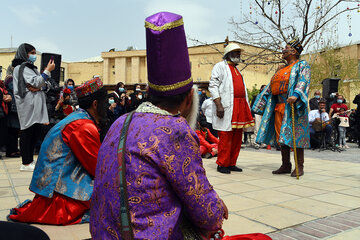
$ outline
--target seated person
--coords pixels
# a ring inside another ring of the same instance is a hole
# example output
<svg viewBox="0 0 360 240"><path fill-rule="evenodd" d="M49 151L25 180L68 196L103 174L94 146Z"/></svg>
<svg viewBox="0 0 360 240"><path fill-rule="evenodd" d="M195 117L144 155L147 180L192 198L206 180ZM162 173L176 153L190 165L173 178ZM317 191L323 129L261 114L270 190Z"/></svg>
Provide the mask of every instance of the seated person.
<svg viewBox="0 0 360 240"><path fill-rule="evenodd" d="M34 223L65 225L87 222L89 221L90 198L92 194L98 152L101 145L98 126L99 122L104 118L106 94L107 93L99 77L86 82L75 90L78 98L80 109L70 115L61 121L52 128L47 135L42 144L30 186L30 190L36 194L33 201L27 200L18 207L11 210L11 214L7 217L14 221Z"/></svg>
<svg viewBox="0 0 360 240"><path fill-rule="evenodd" d="M319 147L321 143L317 137L314 135L318 132L324 131L325 133L325 141L328 145L331 141L330 136L331 138L332 127L330 123L329 115L326 111L326 101L325 99L321 99L318 104L318 109L310 111L308 116L309 118L309 124L310 138L311 146L314 148Z"/></svg>
<svg viewBox="0 0 360 240"><path fill-rule="evenodd" d="M331 105L330 111L329 112L329 116L332 117L333 115L334 114L339 112L340 110L340 108L344 108L346 112L348 109L348 108L346 104L344 104L344 97L342 95L338 95L337 98L337 102Z"/></svg>
<svg viewBox="0 0 360 240"><path fill-rule="evenodd" d="M149 102L144 102L133 112L122 116L116 120L109 130L99 151L91 206L90 231L93 239L185 239L193 239L190 231L185 232L186 224L193 226L207 236L221 229L223 220L227 215L227 208L207 179L200 154L198 137L190 125L195 122L198 111L198 102L196 91L192 88L193 84L185 34L181 16L163 11L146 19L147 54L149 90ZM161 30L151 30L165 25L173 28Z"/></svg>
<svg viewBox="0 0 360 240"><path fill-rule="evenodd" d="M316 92L315 90L314 97L315 98L311 98L309 101L309 104L310 110L314 110L318 109L318 104L321 98L321 94L319 90L317 90Z"/></svg>
<svg viewBox="0 0 360 240"><path fill-rule="evenodd" d="M196 130L196 132L199 138L200 142L200 153L202 157L206 158L210 158L216 156L218 152L218 147L219 139L214 136L213 135L207 127L206 129L207 124L205 116L201 116L199 119L198 126L198 130Z"/></svg>

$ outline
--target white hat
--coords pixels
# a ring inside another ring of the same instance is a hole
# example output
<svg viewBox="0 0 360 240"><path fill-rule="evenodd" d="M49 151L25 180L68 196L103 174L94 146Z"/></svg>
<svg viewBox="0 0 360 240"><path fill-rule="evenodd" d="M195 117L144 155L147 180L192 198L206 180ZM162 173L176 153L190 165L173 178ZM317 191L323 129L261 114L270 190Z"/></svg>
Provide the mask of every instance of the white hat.
<svg viewBox="0 0 360 240"><path fill-rule="evenodd" d="M242 50L238 44L234 43L230 43L225 47L224 52L224 56L225 56L230 52L237 50L238 51L242 51Z"/></svg>

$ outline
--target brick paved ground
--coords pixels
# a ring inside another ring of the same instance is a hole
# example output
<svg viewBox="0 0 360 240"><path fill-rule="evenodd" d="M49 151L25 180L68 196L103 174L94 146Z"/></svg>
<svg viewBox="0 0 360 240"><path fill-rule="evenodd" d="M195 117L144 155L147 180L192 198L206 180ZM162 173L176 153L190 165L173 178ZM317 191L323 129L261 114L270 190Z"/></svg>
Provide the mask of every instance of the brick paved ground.
<svg viewBox="0 0 360 240"><path fill-rule="evenodd" d="M270 173L280 165L280 152L255 151L243 148L239 158L238 165L244 169L244 173L234 173L227 175L217 173L215 159L204 159L204 164L209 180L228 206L230 212L228 221L224 221L224 230L230 235L258 232L268 234L274 239L299 239L303 240L310 239L355 240L360 239L360 161L346 161L346 154L324 151L320 159L310 151L305 152L305 175L298 180L292 178L288 175L275 176ZM0 161L0 220L5 220L10 208L26 199L30 199L34 196L28 189L32 174L24 172L19 172L20 159L5 159ZM88 224L69 226L58 226L36 225L44 230L53 240L64 239L86 239L90 237ZM353 146L351 150L356 156L360 156L360 151Z"/></svg>

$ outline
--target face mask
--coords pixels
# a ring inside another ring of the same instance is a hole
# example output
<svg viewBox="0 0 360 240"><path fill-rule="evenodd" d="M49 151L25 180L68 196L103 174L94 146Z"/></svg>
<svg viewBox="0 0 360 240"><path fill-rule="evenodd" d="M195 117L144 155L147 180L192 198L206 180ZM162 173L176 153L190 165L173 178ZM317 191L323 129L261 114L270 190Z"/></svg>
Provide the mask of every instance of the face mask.
<svg viewBox="0 0 360 240"><path fill-rule="evenodd" d="M74 90L74 86L70 85L69 87L68 85L68 90L69 88L72 92Z"/></svg>
<svg viewBox="0 0 360 240"><path fill-rule="evenodd" d="M141 100L142 99L142 95L138 95L138 98Z"/></svg>
<svg viewBox="0 0 360 240"><path fill-rule="evenodd" d="M141 89L140 88L136 88L136 91L141 91Z"/></svg>
<svg viewBox="0 0 360 240"><path fill-rule="evenodd" d="M338 98L337 103L341 104L343 101L344 100L339 99Z"/></svg>
<svg viewBox="0 0 360 240"><path fill-rule="evenodd" d="M29 58L28 60L32 63L34 63L36 61L37 57L35 54L31 54L30 53Z"/></svg>
<svg viewBox="0 0 360 240"><path fill-rule="evenodd" d="M198 91L198 92L199 97L202 93L201 91Z"/></svg>
<svg viewBox="0 0 360 240"><path fill-rule="evenodd" d="M320 95L315 95L316 100L317 99L320 99Z"/></svg>
<svg viewBox="0 0 360 240"><path fill-rule="evenodd" d="M114 99L113 99L109 99L109 103L110 105L116 102L115 101Z"/></svg>
<svg viewBox="0 0 360 240"><path fill-rule="evenodd" d="M121 92L125 92L125 89L120 87L119 90Z"/></svg>

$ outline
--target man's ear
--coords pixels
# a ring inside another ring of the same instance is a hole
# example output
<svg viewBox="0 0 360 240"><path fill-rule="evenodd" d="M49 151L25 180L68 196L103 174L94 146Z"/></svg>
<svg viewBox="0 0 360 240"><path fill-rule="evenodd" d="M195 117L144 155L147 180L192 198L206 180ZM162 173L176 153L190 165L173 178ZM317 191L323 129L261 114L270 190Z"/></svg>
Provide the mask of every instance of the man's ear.
<svg viewBox="0 0 360 240"><path fill-rule="evenodd" d="M98 100L94 100L92 103L91 108L95 110L97 109L98 104Z"/></svg>

